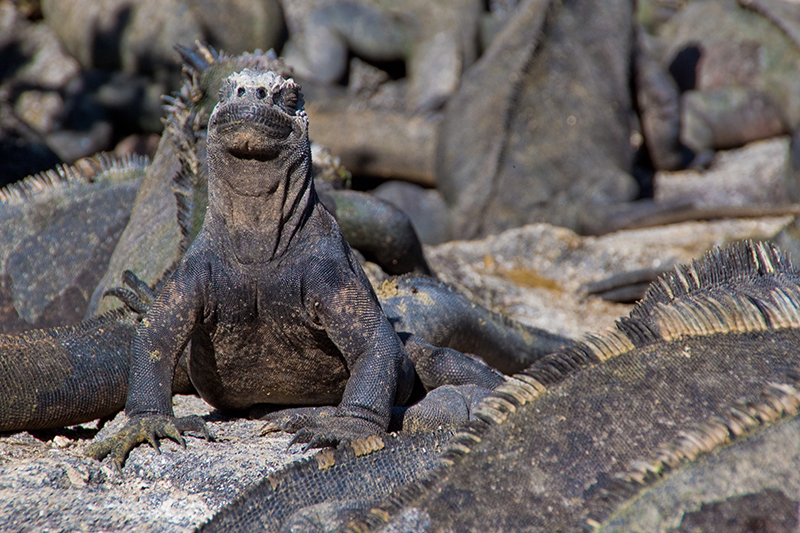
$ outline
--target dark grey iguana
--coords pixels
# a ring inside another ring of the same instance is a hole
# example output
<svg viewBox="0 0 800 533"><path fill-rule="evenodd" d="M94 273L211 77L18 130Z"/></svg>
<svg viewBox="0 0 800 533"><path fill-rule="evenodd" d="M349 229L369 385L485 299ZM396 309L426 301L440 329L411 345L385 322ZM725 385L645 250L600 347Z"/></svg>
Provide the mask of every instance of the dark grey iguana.
<svg viewBox="0 0 800 533"><path fill-rule="evenodd" d="M128 361L128 349L138 319L147 309L146 302L133 306L137 313L110 311L80 324L13 336L0 336L0 431L61 427L115 414L123 405L127 395ZM520 324L478 306L445 285L424 277L400 277L384 286L381 303L398 330L431 339L439 346L448 346L478 354L508 373L523 367L529 361L563 344L567 340ZM179 259L202 223L198 211L204 210L206 190L201 183L202 166L197 157L195 115L180 98L170 102L165 139L153 165L146 167L138 162L134 168L140 177L146 171L150 177L150 186L141 190L137 224L142 224L148 214L153 217L145 228L153 229L152 241L174 243L160 251L147 246L134 248L141 254L137 259L156 267L151 276L171 272L170 263ZM62 205L73 197L79 198L109 189L104 174L123 175L133 165L104 163L91 186L85 187L87 176L72 168L63 169L65 184L77 182L76 186L64 188L65 198L41 207L30 200L31 190L43 190L36 200L58 197L60 189L52 184L56 174L30 179L3 191L6 203L14 203L4 212L12 218L15 210L46 210L47 206ZM178 198L164 204L141 200L159 186ZM180 364L174 392L191 390L184 364ZM126 282L140 295L149 288L129 275ZM215 79L217 63L192 73ZM363 217L363 211L338 202L338 206L351 209ZM54 279L44 278L51 285L64 277L60 275ZM138 242L147 245L152 244L140 235ZM67 296L84 293L69 289ZM173 176L171 190L165 176ZM12 231L20 227L12 223L6 226ZM129 189L133 180L119 185ZM84 250L70 250L73 257ZM219 56L203 48L213 59ZM69 232L75 232L74 224L68 224ZM165 209L166 215L158 211L159 206ZM168 235L176 227L174 238ZM84 295L78 303L87 303Z"/></svg>
<svg viewBox="0 0 800 533"><path fill-rule="evenodd" d="M287 76L288 71L281 60L272 52L263 53L259 51L232 56L217 52L209 46L198 44L195 48L178 48L182 60L184 81L180 91L168 100L166 126L156 155L144 179L131 214L131 218L111 258L107 271L95 290L88 311L89 315L107 310L112 303L102 301L102 295L117 284L123 270L132 270L150 286L161 282L176 266L201 227L207 202L205 132L210 112L216 103L220 85L225 77L244 68L270 69ZM430 274L419 243L407 217L391 205L355 192L326 187L322 198L328 208L342 220L346 234L369 259L374 259L390 274L413 272ZM175 202L176 190L180 201ZM364 225L372 231L364 231Z"/></svg>
<svg viewBox="0 0 800 533"><path fill-rule="evenodd" d="M229 81L224 95L231 100L219 105L219 122L211 122L209 151L223 162L211 158L210 205L203 229L175 275L169 279L142 319L132 340L128 411L134 415L146 413L152 403L157 424L169 421L174 365L191 335L193 341L188 366L193 385L217 407L240 408L256 403L333 403L343 394L353 402L345 416L320 418L320 424L335 427L318 442L323 445L347 436L386 430L398 380L397 372L402 372L400 402L410 394L414 376L410 360L417 361L416 370L427 388L446 382L475 382L490 388L503 381L495 371L451 349L433 347L422 339L427 337L496 359L515 369L563 344L566 340L512 322L480 308L432 279L400 278L386 287L384 304L396 321L410 359L328 211L318 202L311 178L307 120L299 103L299 87L271 72L263 71L254 78L239 74L240 84ZM85 373L103 347L84 350L83 344L102 345L103 328L118 341L124 336L111 330L122 327L126 336L132 331L126 317L92 330L101 337L98 342L84 334L91 327L68 329L60 336L45 332L4 340L12 349L0 349L6 378L23 365L15 352L37 352L31 341L48 335L60 338L42 353L66 354L67 362L54 362L55 369L46 376L69 374L76 362ZM62 400L67 411L42 422L35 411L27 423L0 419L0 430L63 426L87 420L83 403L96 404L108 400L77 395ZM166 374L149 381L141 366L151 357L140 346L151 331L173 348L163 349ZM29 378L38 394L20 403L23 411L60 395L59 384L48 383L36 390L36 379ZM260 225L237 219L248 202L255 202L250 215L260 220ZM263 196L240 196L230 191L227 176L242 193L251 186ZM113 355L117 367L127 365L127 352L122 348ZM256 173L227 174L237 164ZM296 355L288 367L276 364L282 357ZM118 380L114 383L116 397L128 383ZM263 350L276 358L253 362ZM177 321L159 334L157 323ZM107 379L101 367L91 379ZM380 359L374 368L366 363L374 355ZM19 401L10 385L9 402ZM210 291L198 299L193 290ZM182 300L189 303L188 311L177 304ZM253 107L238 105L249 98ZM519 349L524 347L528 356L520 357ZM103 455L103 443L94 450ZM140 281L128 284L141 289ZM197 322L180 326L182 320ZM363 421L353 414L372 418ZM199 280L192 290L191 279Z"/></svg>
<svg viewBox="0 0 800 533"><path fill-rule="evenodd" d="M204 531L242 531L257 527L277 531L302 523L306 531L589 531L665 531L680 524L682 513L711 513L730 497L741 497L740 502L761 501L773 490L795 507L800 499L800 477L797 473L800 397L800 276L773 245L740 243L660 278L628 317L619 320L614 330L587 338L573 348L546 356L494 391L475 411L476 420L444 444L439 465L419 462L426 450L413 442L389 442L367 462L348 449L338 450L320 465L305 461L254 488L204 527ZM356 471L369 480L374 464L392 477L417 478L397 490L391 479L384 489L343 492L338 472ZM740 510L741 517L766 515L754 507ZM397 473L393 460L410 465L412 472ZM342 493L348 501L337 502Z"/></svg>
<svg viewBox="0 0 800 533"><path fill-rule="evenodd" d="M138 327L131 345L130 381L126 411L131 420L116 436L91 446L87 453L100 459L110 453L120 465L131 448L146 440L168 437L180 440L180 431L205 429L197 417L175 418L172 413L171 384L178 359L190 341L189 375L200 396L219 409L243 409L258 403L283 405L339 403L333 416L308 418L298 429L296 440L317 448L386 431L394 403L405 404L413 389L414 367L383 311L371 286L332 216L321 204L313 187L308 122L298 84L273 72L244 70L225 79L208 126L209 203L202 229ZM446 382L466 379L491 389L503 380L493 372L463 357L458 366L441 357L422 381ZM419 373L425 366L426 353L415 367Z"/></svg>

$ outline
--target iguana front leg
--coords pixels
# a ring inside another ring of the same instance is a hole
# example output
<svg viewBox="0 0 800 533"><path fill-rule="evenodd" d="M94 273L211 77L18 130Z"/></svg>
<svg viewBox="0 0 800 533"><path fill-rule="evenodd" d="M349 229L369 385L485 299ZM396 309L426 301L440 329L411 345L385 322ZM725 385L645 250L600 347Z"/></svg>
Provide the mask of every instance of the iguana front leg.
<svg viewBox="0 0 800 533"><path fill-rule="evenodd" d="M185 431L197 431L210 438L207 428L199 417L194 416L175 419L172 407L172 386L175 367L179 357L188 343L197 324L197 317L201 315L201 298L191 276L187 275L187 269L182 268L167 282L145 318L138 325L131 347L131 363L126 413L131 419L116 435L87 447L86 455L101 460L110 454L116 467L120 470L130 450L146 440L158 451L158 438L169 438L185 446L181 433Z"/></svg>
<svg viewBox="0 0 800 533"><path fill-rule="evenodd" d="M403 348L401 341L383 313L374 294L363 276L358 276L343 266L356 261L351 255L346 262L331 258L313 261L306 278L308 287L304 304L319 325L323 327L344 358L350 374L341 400L332 416L309 416L300 421L295 421L292 430L297 432L293 442L306 443L306 448L321 447L385 432L389 424L392 408L397 402L403 403L410 395L414 377L413 367Z"/></svg>

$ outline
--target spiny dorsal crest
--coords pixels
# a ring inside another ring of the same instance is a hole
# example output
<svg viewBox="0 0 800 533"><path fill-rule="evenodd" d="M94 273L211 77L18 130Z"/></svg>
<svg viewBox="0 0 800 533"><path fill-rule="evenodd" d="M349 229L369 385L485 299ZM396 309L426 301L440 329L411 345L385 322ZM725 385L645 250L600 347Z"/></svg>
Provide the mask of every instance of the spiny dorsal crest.
<svg viewBox="0 0 800 533"><path fill-rule="evenodd" d="M133 154L119 157L111 154L100 153L90 158L85 158L72 165L59 165L53 169L29 176L19 181L0 188L0 205L12 205L23 204L35 197L70 187L86 185L97 182L130 179L143 174L150 162L146 156Z"/></svg>
<svg viewBox="0 0 800 533"><path fill-rule="evenodd" d="M774 244L763 242L741 241L725 247L713 250L698 260L694 260L691 264L677 266L673 272L668 272L651 285L642 301L632 310L632 316L640 317L647 315L656 303L668 303L672 300L690 295L699 291L712 289L726 283L732 283L738 279L746 279L767 278L773 276L785 276L796 278L798 274L788 257L784 257L781 252Z"/></svg>

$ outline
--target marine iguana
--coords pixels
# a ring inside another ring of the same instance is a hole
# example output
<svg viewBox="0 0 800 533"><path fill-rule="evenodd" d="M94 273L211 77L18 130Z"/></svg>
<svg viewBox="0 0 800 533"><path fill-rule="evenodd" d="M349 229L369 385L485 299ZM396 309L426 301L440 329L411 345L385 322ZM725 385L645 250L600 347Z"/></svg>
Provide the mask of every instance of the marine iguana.
<svg viewBox="0 0 800 533"><path fill-rule="evenodd" d="M315 405L339 402L332 416L308 416L290 421L298 441L317 448L385 432L393 406L409 399L416 373L427 389L449 383L470 383L493 389L504 379L491 368L454 350L435 348L412 333L398 337L382 310L374 291L332 217L317 198L310 172L311 160L307 121L298 84L273 72L246 69L225 79L209 123L207 145L209 172L209 207L201 230L178 267L165 284L137 329L131 344L130 380L126 410L132 420L116 436L91 446L86 452L99 460L110 453L119 466L131 448L145 440L169 437L181 441L181 430L205 431L203 421L190 417L177 419L172 416L171 385L176 361L191 339L188 373L198 393L213 406L224 409L243 409L257 403Z"/></svg>
<svg viewBox="0 0 800 533"><path fill-rule="evenodd" d="M376 443L345 448L293 465L250 490L201 529L205 531L284 530L301 525L304 531L665 531L679 523L682 513L700 510L700 504L750 493L759 502L772 490L791 503L800 500L800 481L793 458L799 457L800 357L796 349L800 332L800 276L775 246L740 242L666 275L652 285L645 299L609 332L590 336L572 348L546 356L498 388L477 408L475 420L445 443L432 445L440 462L431 459L422 440L385 439L385 449ZM340 483L355 474L369 480L373 472L388 478L380 487L353 488ZM742 509L741 517L757 511Z"/></svg>

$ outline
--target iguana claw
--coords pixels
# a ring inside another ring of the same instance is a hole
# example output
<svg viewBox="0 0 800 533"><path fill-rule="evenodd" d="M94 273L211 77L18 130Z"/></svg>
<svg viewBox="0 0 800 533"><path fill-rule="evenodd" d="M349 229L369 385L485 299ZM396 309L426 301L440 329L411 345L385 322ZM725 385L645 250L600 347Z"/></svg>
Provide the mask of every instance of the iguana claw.
<svg viewBox="0 0 800 533"><path fill-rule="evenodd" d="M310 449L334 446L342 442L350 442L357 439L385 433L384 429L378 425L365 419L341 414L336 408L331 407L289 409L269 414L264 418L269 421L261 430L262 435L273 432L282 431L295 434L287 447L297 444L304 444L302 451L304 452Z"/></svg>
<svg viewBox="0 0 800 533"><path fill-rule="evenodd" d="M186 444L181 434L185 431L201 432L206 440L212 440L204 421L199 416L192 416L177 418L164 415L144 415L131 418L125 426L116 434L99 442L91 444L85 451L85 455L101 461L107 456L111 456L113 465L120 472L130 451L137 445L146 441L160 454L158 438L169 438L185 448Z"/></svg>
<svg viewBox="0 0 800 533"><path fill-rule="evenodd" d="M302 429L297 432L289 444L290 447L295 444L305 443L301 450L303 453L311 449L322 448L336 445L343 441L347 441L352 440L330 435L320 435L309 429Z"/></svg>

